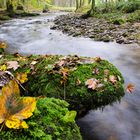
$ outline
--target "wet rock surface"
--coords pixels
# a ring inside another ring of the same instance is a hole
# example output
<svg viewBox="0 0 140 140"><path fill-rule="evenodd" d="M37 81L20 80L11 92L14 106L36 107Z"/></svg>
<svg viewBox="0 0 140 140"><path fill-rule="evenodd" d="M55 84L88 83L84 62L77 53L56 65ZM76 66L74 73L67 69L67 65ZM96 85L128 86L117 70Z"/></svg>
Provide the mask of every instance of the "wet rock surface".
<svg viewBox="0 0 140 140"><path fill-rule="evenodd" d="M81 18L81 15L78 15L70 14L68 15L62 15L56 18L54 21L55 25L50 29L58 30L62 30L62 32L74 37L81 36L87 37L88 38L92 38L97 41L102 41L107 42L114 41L120 44L140 44L140 38L138 37L140 33L140 26L135 26L140 24L136 23L127 23L120 25L116 25L107 21L104 19L99 19L91 17L86 19Z"/></svg>

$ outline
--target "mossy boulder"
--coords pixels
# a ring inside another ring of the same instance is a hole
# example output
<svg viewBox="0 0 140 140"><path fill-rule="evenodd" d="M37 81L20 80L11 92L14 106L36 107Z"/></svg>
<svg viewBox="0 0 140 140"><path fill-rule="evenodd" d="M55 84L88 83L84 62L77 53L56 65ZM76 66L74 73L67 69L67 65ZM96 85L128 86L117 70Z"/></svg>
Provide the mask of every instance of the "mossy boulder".
<svg viewBox="0 0 140 140"><path fill-rule="evenodd" d="M20 10L24 11L24 6L22 4L18 4L16 8L16 10Z"/></svg>
<svg viewBox="0 0 140 140"><path fill-rule="evenodd" d="M28 80L25 85L24 85L28 92L32 96L37 96L44 95L48 97L52 97L61 99L65 99L70 105L70 109L74 109L80 113L84 111L88 111L90 109L96 109L112 103L121 99L122 96L124 96L124 92L123 85L124 81L122 76L120 72L118 71L116 67L107 61L99 58L83 58L76 56L70 56L66 57L58 56L34 56L24 57L8 55L1 58L0 65L5 63L10 60L18 60L20 67L16 71L12 71L12 73L21 72L28 72ZM90 88L85 84L88 79L95 79L99 82L95 89ZM66 77L66 81L64 81L64 77L62 73L63 68L68 70L68 72L65 72Z"/></svg>
<svg viewBox="0 0 140 140"><path fill-rule="evenodd" d="M75 119L72 115L70 116L66 115L71 113L71 111L68 111L68 103L64 101L58 99L50 98L46 98L42 99L38 99L37 104L37 108L34 113L32 117L26 120L27 124L29 125L29 129L24 129L16 130L5 128L0 132L0 139L3 140L48 140L56 140L54 139L61 140L80 140L82 139L80 134L79 129L74 120Z"/></svg>

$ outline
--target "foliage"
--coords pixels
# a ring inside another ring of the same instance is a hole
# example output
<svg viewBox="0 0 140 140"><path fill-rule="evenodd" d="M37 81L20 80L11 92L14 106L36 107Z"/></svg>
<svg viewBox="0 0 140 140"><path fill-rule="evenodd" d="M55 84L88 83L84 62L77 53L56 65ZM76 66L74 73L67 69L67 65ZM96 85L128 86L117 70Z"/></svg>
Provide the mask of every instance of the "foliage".
<svg viewBox="0 0 140 140"><path fill-rule="evenodd" d="M37 140L55 140L53 139L62 140L80 140L82 139L80 134L79 129L75 123L74 118L75 120L75 112L68 111L67 106L68 108L68 103L64 101L58 99L50 98L39 98L37 101L37 107L35 111L34 110L34 115L26 121L29 126L30 126L29 129L15 130L10 130L6 128L0 133L0 138L3 140L7 140L5 139L12 140L20 140L18 139L27 140L32 140L30 139ZM72 114L72 116L67 114Z"/></svg>
<svg viewBox="0 0 140 140"><path fill-rule="evenodd" d="M116 8L119 10L120 10L126 13L130 13L136 11L136 10L140 10L140 1L136 0L132 1L119 2Z"/></svg>
<svg viewBox="0 0 140 140"><path fill-rule="evenodd" d="M22 120L27 119L32 116L34 111L36 107L36 100L34 98L30 97L26 97L22 98L20 97L20 93L18 85L16 82L17 81L10 81L10 83L2 88L2 92L0 96L1 105L0 108L0 124L2 124L1 129L2 129L4 123L8 128L18 129L23 128L28 128L28 123L27 125L25 121Z"/></svg>

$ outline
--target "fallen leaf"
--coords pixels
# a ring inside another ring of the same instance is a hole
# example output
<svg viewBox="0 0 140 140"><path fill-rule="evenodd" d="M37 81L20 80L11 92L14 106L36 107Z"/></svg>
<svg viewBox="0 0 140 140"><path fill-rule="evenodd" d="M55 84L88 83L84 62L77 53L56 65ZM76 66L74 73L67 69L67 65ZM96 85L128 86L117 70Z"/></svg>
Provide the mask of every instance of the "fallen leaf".
<svg viewBox="0 0 140 140"><path fill-rule="evenodd" d="M66 61L62 60L58 63L58 67L59 65L60 67L64 65L66 63L64 62Z"/></svg>
<svg viewBox="0 0 140 140"><path fill-rule="evenodd" d="M87 85L89 89L90 88L94 90L96 89L99 81L97 79L93 78L89 79L85 82L85 85Z"/></svg>
<svg viewBox="0 0 140 140"><path fill-rule="evenodd" d="M5 64L1 66L0 67L0 71L6 71L7 70L7 66Z"/></svg>
<svg viewBox="0 0 140 140"><path fill-rule="evenodd" d="M62 80L60 82L61 84L65 84L67 82L69 73L69 69L65 68L63 68L60 70L60 74L62 75Z"/></svg>
<svg viewBox="0 0 140 140"><path fill-rule="evenodd" d="M134 91L135 87L134 85L130 83L130 84L127 85L126 90L128 93L132 93Z"/></svg>
<svg viewBox="0 0 140 140"><path fill-rule="evenodd" d="M33 61L32 60L31 65L34 65L38 63L37 61Z"/></svg>
<svg viewBox="0 0 140 140"><path fill-rule="evenodd" d="M96 68L93 70L93 74L99 75L97 74L99 74L99 70L100 69Z"/></svg>
<svg viewBox="0 0 140 140"><path fill-rule="evenodd" d="M110 82L114 84L115 82L116 84L117 80L116 76L112 75L110 75L109 78Z"/></svg>
<svg viewBox="0 0 140 140"><path fill-rule="evenodd" d="M105 70L104 71L104 75L108 76L109 74L109 70L107 69Z"/></svg>
<svg viewBox="0 0 140 140"><path fill-rule="evenodd" d="M4 49L8 47L8 45L4 42L0 41L0 48Z"/></svg>
<svg viewBox="0 0 140 140"><path fill-rule="evenodd" d="M4 87L2 89L2 95L0 97L1 104L0 109L0 124L4 123L8 128L18 129L23 128L27 128L29 127L25 121L23 120L26 119L27 119L32 116L34 111L36 107L36 102L35 98L30 97L26 97L22 98L20 97L20 93L18 85L16 82L17 81L10 81L10 83Z"/></svg>
<svg viewBox="0 0 140 140"><path fill-rule="evenodd" d="M69 72L69 69L67 68L62 68L60 71L60 73L64 76L62 77L67 77Z"/></svg>
<svg viewBox="0 0 140 140"><path fill-rule="evenodd" d="M78 78L76 81L76 85L80 85L81 83L81 82Z"/></svg>
<svg viewBox="0 0 140 140"><path fill-rule="evenodd" d="M28 73L16 73L16 79L20 81L21 84L22 82L22 84L28 81L27 74Z"/></svg>
<svg viewBox="0 0 140 140"><path fill-rule="evenodd" d="M8 61L7 64L7 69L13 69L14 71L18 69L20 67L17 61Z"/></svg>

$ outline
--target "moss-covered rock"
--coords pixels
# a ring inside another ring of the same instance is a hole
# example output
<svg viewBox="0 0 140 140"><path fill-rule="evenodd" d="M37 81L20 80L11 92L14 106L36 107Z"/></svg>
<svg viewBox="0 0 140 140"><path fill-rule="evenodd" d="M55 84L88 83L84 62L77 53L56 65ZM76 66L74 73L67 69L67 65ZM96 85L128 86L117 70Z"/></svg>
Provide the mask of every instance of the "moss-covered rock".
<svg viewBox="0 0 140 140"><path fill-rule="evenodd" d="M0 139L3 140L48 140L56 140L54 139L61 140L80 140L82 139L80 134L79 129L74 120L75 119L72 115L70 116L67 115L74 112L68 111L68 103L64 101L58 99L50 98L45 98L43 99L38 99L37 104L37 108L35 111L33 116L27 120L26 121L29 126L29 129L14 130L12 129L4 128L0 133Z"/></svg>
<svg viewBox="0 0 140 140"><path fill-rule="evenodd" d="M91 59L93 58L80 58L76 56L71 56L63 58L62 56L32 56L23 58L19 57L20 56L15 57L11 55L7 55L2 58L0 62L0 65L4 64L8 61L15 60L19 60L20 68L16 71L12 71L12 73L21 72L28 72L28 82L24 85L28 91L31 96L37 96L44 95L48 97L53 97L61 99L65 99L70 105L70 109L77 110L79 114L83 111L86 111L90 109L95 109L112 103L120 99L124 94L123 84L124 82L123 78L121 74L117 69L117 68L107 61L99 58ZM84 83L91 78L98 80L98 86L94 89L89 88ZM62 69L64 68L69 70L66 74L66 82L62 74ZM31 63L35 61L35 64Z"/></svg>

